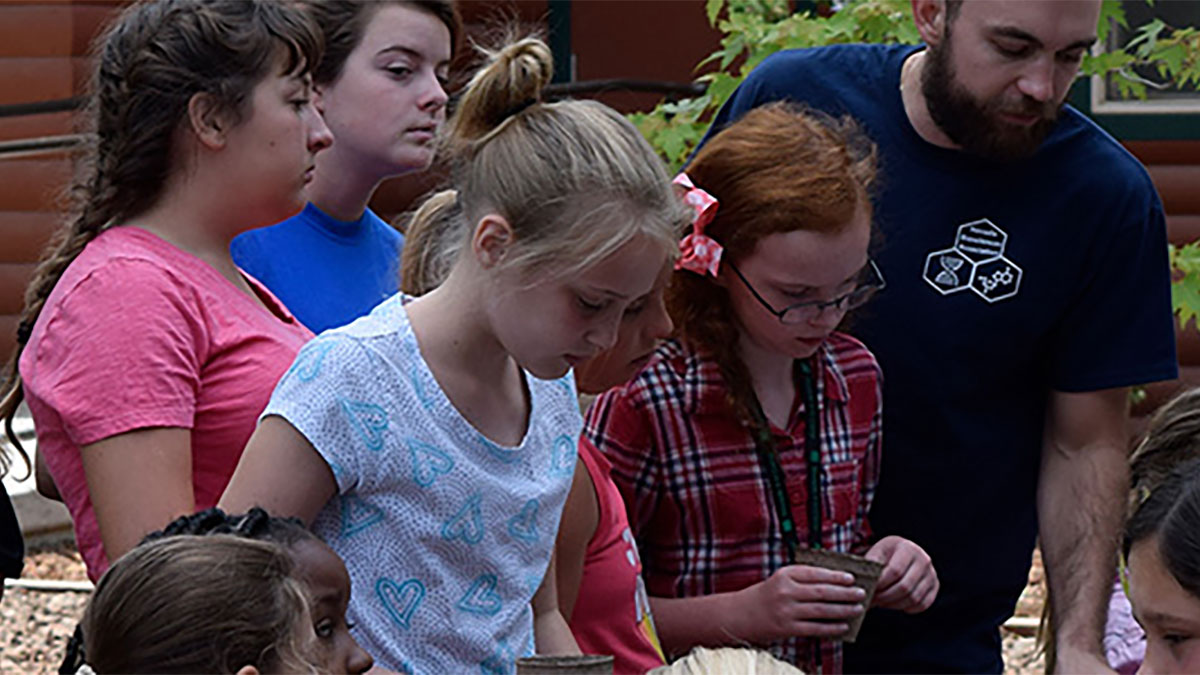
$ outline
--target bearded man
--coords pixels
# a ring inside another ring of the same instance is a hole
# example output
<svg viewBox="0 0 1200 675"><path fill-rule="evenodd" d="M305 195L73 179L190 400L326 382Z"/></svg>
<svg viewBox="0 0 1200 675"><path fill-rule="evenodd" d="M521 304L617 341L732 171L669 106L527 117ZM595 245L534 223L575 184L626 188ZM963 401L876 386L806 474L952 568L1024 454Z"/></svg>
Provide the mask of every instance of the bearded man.
<svg viewBox="0 0 1200 675"><path fill-rule="evenodd" d="M879 608L869 612L856 644L847 650L846 670L874 672L1001 672L1000 625L1010 616L1026 583L1033 548L1039 535L1054 607L1058 664L1063 673L1105 671L1101 641L1125 486L1129 386L1177 376L1164 218L1160 201L1144 168L1116 141L1064 101L1087 49L1095 42L1100 0L912 0L914 19L925 46L846 45L778 53L756 68L714 120L715 131L762 103L786 98L836 116L853 115L878 145L880 165L875 221L883 236L876 256L889 287L853 319L851 329L876 353L884 373L883 466L870 520L877 536L898 535L913 540L930 554L942 585L935 604L922 614Z"/></svg>

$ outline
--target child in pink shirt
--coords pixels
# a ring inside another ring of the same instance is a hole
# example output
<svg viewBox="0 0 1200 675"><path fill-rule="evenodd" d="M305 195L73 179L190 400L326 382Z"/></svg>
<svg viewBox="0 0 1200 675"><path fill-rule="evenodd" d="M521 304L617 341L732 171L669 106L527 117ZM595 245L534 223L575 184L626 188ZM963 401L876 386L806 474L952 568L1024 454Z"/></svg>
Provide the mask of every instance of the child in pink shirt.
<svg viewBox="0 0 1200 675"><path fill-rule="evenodd" d="M19 373L8 373L0 417L10 418L24 394L28 398L44 460L74 519L78 544L93 579L146 534L182 514L215 504L276 382L310 334L268 291L238 270L228 252L231 239L242 231L274 222L300 210L315 155L333 141L311 101L311 67L319 60L321 39L310 19L299 10L276 2L211 3L198 0L159 1L129 6L100 41L87 116L98 142L87 153L75 192L81 198L68 224L31 281L18 335Z"/></svg>

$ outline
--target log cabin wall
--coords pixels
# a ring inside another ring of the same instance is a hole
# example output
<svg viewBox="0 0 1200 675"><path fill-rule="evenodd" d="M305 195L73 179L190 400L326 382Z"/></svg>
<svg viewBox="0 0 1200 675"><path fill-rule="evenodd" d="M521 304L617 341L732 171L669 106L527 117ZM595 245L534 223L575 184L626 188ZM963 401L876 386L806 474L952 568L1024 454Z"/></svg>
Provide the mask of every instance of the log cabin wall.
<svg viewBox="0 0 1200 675"><path fill-rule="evenodd" d="M1147 168L1162 199L1166 216L1169 240L1178 246L1200 239L1200 140L1152 140L1148 141L1129 141L1124 144ZM1134 410L1136 421L1142 423L1147 415L1184 387L1200 386L1200 334L1194 321L1182 327L1177 320L1176 331L1180 377L1173 381L1153 384L1146 388L1147 396Z"/></svg>
<svg viewBox="0 0 1200 675"><path fill-rule="evenodd" d="M38 102L73 97L82 91L87 70L86 57L91 39L120 3L106 0L41 2L8 1L0 2L0 105ZM58 203L70 177L70 157L65 153L18 157L0 157L0 362L6 362L14 345L18 316L22 308L24 288L41 253L59 221ZM15 117L0 117L0 141L45 137L73 132L71 113L53 113Z"/></svg>

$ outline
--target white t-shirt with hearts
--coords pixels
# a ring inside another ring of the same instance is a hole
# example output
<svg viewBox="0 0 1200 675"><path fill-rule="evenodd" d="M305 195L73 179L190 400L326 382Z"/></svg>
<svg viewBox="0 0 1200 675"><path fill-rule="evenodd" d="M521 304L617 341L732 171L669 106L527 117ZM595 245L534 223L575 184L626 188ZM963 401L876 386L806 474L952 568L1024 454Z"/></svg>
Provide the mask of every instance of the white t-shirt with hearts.
<svg viewBox="0 0 1200 675"><path fill-rule="evenodd" d="M464 419L445 396L421 355L404 307L408 299L398 294L350 325L326 332L307 344L281 380L262 416L281 415L306 437L331 467L339 492L321 511L312 528L345 560L353 587L349 613L358 640L382 667L412 673L474 672L512 673L514 660L533 651L531 599L546 572L576 460L576 445L582 425L572 375L549 382L525 375L533 404L526 436L518 447L502 447L485 438Z"/></svg>

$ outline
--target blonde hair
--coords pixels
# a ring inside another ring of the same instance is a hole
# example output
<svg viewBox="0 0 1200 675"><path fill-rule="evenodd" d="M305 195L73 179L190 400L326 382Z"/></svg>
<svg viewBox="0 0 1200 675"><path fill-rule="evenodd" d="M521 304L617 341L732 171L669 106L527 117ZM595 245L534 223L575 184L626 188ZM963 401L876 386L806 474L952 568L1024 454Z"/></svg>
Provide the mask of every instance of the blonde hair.
<svg viewBox="0 0 1200 675"><path fill-rule="evenodd" d="M689 215L675 194L664 165L633 125L612 109L593 101L541 102L541 92L554 71L549 47L536 38L523 38L487 54L488 63L473 76L448 124L443 150L450 163L454 192L437 193L419 207L409 227L437 242L458 242L439 249L428 270L443 272L471 231L470 225L491 212L502 216L513 230L515 241L500 267L563 278L599 262L638 235L647 235L669 251L677 245L676 233Z"/></svg>
<svg viewBox="0 0 1200 675"><path fill-rule="evenodd" d="M244 665L253 665L261 672L316 672L310 658L314 639L306 587L296 578L292 556L282 545L233 535L170 536L142 544L117 560L100 580L81 621L86 664L97 673L235 672Z"/></svg>
<svg viewBox="0 0 1200 675"><path fill-rule="evenodd" d="M414 296L422 295L439 286L449 274L461 251L464 235L457 223L462 217L457 204L457 192L453 190L444 190L431 196L411 215L407 226L403 228L405 240L401 255L401 272L400 289L403 293Z"/></svg>
<svg viewBox="0 0 1200 675"><path fill-rule="evenodd" d="M748 648L726 648L712 649L697 647L686 656L668 665L659 667L649 671L648 675L723 675L727 673L736 673L740 675L803 675L803 671L788 663L781 661L765 651Z"/></svg>

